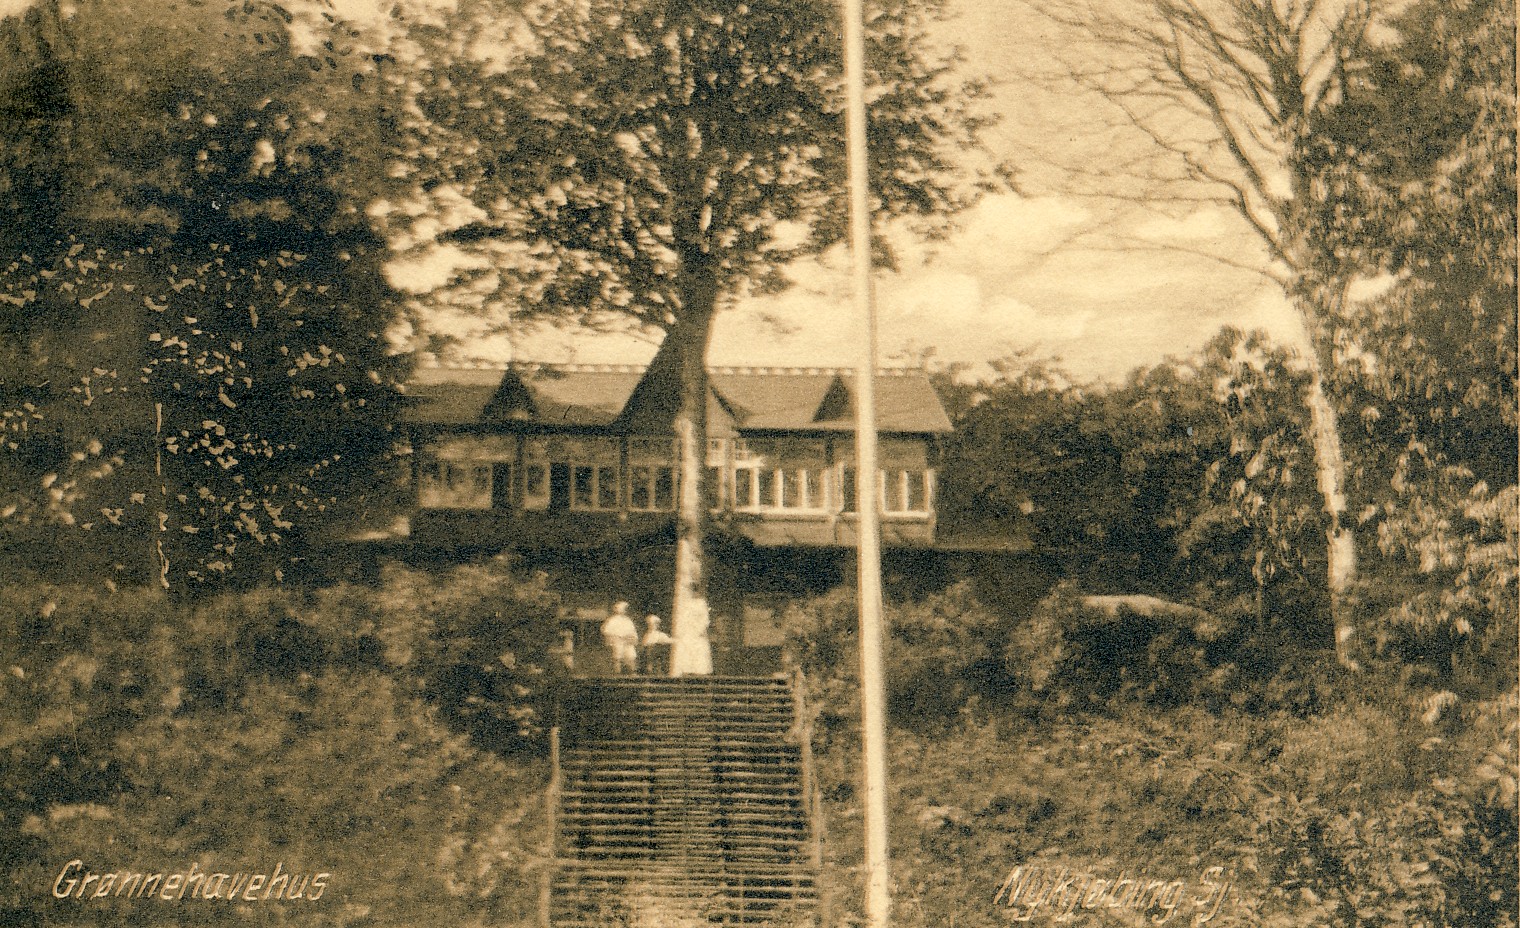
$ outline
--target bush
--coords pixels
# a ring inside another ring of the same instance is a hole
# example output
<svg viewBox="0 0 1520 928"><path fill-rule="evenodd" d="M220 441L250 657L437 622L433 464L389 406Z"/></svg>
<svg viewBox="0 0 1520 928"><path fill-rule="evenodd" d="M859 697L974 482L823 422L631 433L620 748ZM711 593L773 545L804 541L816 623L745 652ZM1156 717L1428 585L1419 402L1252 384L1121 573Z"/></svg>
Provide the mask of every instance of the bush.
<svg viewBox="0 0 1520 928"><path fill-rule="evenodd" d="M1225 928L1367 928L1402 925L1432 928L1514 928L1516 840L1515 702L1472 708L1461 732L1441 739L1399 704L1343 706L1309 719L1179 707L1159 712L1136 704L1106 713L1022 720L966 718L953 728L927 735L899 727L888 741L895 925L1006 925L1026 912L990 903L1000 883L1018 865L1050 875L1066 870L1077 881L1118 876L1187 880L1189 893L1167 924L1194 924L1207 867L1233 888L1210 925ZM841 886L840 908L859 912L860 825L858 743L848 732L819 754L819 776L829 818L825 873ZM1092 925L1154 924L1166 913L1081 913ZM1042 914L1060 916L1053 903Z"/></svg>
<svg viewBox="0 0 1520 928"><path fill-rule="evenodd" d="M58 804L24 820L21 830L33 844L33 859L13 874L21 898L50 924L117 924L146 918L154 924L340 925L362 917L370 924L399 926L434 920L458 924L493 924L531 912L532 894L522 875L529 856L513 826L533 804L538 783L450 733L381 673L330 670L298 681L250 683L227 708L172 713L131 728L121 736L116 795L102 802ZM240 904L206 899L52 898L51 888L72 858L82 865L70 874L141 871L226 873L273 876L277 864L296 881L329 873L323 893L308 882L301 900L241 896Z"/></svg>
<svg viewBox="0 0 1520 928"><path fill-rule="evenodd" d="M885 655L888 707L893 719L906 725L931 726L953 723L963 710L985 697L999 695L1007 686L996 656L996 643L1003 635L1004 624L976 599L969 582L962 582L917 601L887 605L885 620L891 637ZM853 590L841 588L818 598L792 605L784 617L788 657L804 670L813 686L812 701L827 719L858 717L859 644L857 606Z"/></svg>
<svg viewBox="0 0 1520 928"><path fill-rule="evenodd" d="M540 583L517 581L501 563L433 575L403 570L389 572L377 590L347 586L318 591L255 590L194 606L174 603L156 592L119 592L39 585L0 587L0 638L10 645L0 673L0 924L71 924L263 922L267 923L408 925L437 920L468 925L526 920L537 904L528 882L542 775L539 765L507 762L481 745L534 745L541 653L554 612ZM188 867L254 875L282 863L284 872L331 873L326 897L301 906L211 904L115 898L54 899L49 889L69 860L76 859L97 875L122 867L184 873Z"/></svg>
<svg viewBox="0 0 1520 928"><path fill-rule="evenodd" d="M1091 708L1121 701L1137 701L1160 707L1175 706L1200 698L1228 698L1237 670L1213 645L1228 632L1219 619L1197 610L1141 610L1125 604L1109 610L1092 605L1071 583L1063 583L1036 607L1031 616L1012 629L1004 654L1010 674L1029 692L1062 706Z"/></svg>
<svg viewBox="0 0 1520 928"><path fill-rule="evenodd" d="M1279 904L1296 904L1306 912L1299 924L1370 926L1422 925L1449 928L1513 928L1519 903L1515 865L1520 850L1516 830L1516 698L1514 694L1477 709L1458 738L1431 735L1431 729L1373 708L1340 711L1302 727L1272 771L1283 788L1260 804L1256 811L1264 868Z"/></svg>
<svg viewBox="0 0 1520 928"><path fill-rule="evenodd" d="M310 603L309 621L318 624L327 638L343 641L343 651L353 662L379 661L417 680L427 698L440 708L452 727L468 732L479 746L495 751L542 750L546 707L544 656L553 643L557 602L540 573L526 579L515 573L510 561L499 558L477 564L459 566L438 574L395 566L384 568L377 588L343 585L319 592Z"/></svg>

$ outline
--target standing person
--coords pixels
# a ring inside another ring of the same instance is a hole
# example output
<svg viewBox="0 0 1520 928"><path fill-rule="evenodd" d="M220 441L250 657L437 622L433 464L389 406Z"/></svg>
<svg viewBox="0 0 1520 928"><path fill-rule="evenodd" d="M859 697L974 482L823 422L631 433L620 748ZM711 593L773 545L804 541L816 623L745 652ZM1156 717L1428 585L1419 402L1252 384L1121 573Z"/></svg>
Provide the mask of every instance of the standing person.
<svg viewBox="0 0 1520 928"><path fill-rule="evenodd" d="M645 617L649 628L643 639L646 666L644 672L654 675L664 675L669 673L672 637L660 628L660 619L657 615L651 614Z"/></svg>
<svg viewBox="0 0 1520 928"><path fill-rule="evenodd" d="M629 604L625 601L620 601L615 604L612 614L601 625L601 632L604 642L611 654L613 674L632 673L637 672L637 653L638 629L628 613Z"/></svg>

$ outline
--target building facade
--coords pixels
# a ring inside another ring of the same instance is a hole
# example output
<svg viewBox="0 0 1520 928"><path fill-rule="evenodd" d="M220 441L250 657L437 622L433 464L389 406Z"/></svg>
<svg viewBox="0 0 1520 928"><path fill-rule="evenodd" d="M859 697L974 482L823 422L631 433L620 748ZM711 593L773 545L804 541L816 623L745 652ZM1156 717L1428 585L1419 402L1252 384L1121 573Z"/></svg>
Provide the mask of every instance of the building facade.
<svg viewBox="0 0 1520 928"><path fill-rule="evenodd" d="M502 368L423 368L408 386L407 422L413 448L415 505L411 521L412 538L440 546L580 543L650 532L673 518L679 470L670 422L672 389L660 384L654 367L525 365ZM713 523L764 547L853 547L860 503L855 458L853 374L822 368L715 368L710 373L706 491ZM880 504L884 545L933 546L935 538L936 440L951 426L927 377L920 371L881 372L876 379Z"/></svg>

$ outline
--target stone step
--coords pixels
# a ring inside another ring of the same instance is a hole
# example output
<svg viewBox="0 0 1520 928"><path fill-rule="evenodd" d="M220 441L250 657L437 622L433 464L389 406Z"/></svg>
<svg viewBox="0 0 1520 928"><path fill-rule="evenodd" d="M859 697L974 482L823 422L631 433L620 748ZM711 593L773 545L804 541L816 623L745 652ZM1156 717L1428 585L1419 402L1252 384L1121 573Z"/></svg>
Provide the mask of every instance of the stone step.
<svg viewBox="0 0 1520 928"><path fill-rule="evenodd" d="M812 839L803 787L802 762L791 683L785 678L626 678L583 681L562 730L554 873L551 883L551 923L562 928L616 925L637 909L643 924L661 924L658 913L701 910L704 919L731 924L768 925L781 913L814 905L818 893L808 851Z"/></svg>

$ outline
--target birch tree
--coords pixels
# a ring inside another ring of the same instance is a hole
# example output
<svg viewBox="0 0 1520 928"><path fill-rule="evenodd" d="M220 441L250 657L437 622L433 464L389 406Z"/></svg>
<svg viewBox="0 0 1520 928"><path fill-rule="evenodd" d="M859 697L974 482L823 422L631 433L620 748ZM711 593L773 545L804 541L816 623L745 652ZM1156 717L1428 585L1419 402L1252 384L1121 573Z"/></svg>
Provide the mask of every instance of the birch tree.
<svg viewBox="0 0 1520 928"><path fill-rule="evenodd" d="M1075 188L1088 193L1193 208L1213 206L1231 210L1264 245L1269 262L1259 270L1278 284L1296 309L1312 349L1305 359L1310 377L1304 394L1326 524L1327 584L1338 659L1351 667L1354 628L1348 600L1356 570L1356 546L1346 511L1346 468L1336 411L1325 390L1336 363L1336 325L1351 281L1307 238L1303 215L1317 196L1301 158L1323 115L1341 98L1353 63L1368 42L1375 18L1368 0L1135 0L1101 5L1078 0L1025 0L1076 39L1058 80L1101 101L1114 129L1140 143L1113 166L1075 166L1066 173ZM1220 261L1258 269L1238 254L1214 254Z"/></svg>
<svg viewBox="0 0 1520 928"><path fill-rule="evenodd" d="M1366 362L1349 366L1338 387L1362 420L1346 436L1354 449L1351 479L1363 535L1376 537L1378 584L1364 593L1364 614L1377 623L1376 634L1425 664L1451 689L1467 693L1512 687L1515 674L1517 542L1520 519L1516 498L1520 374L1516 337L1516 179L1515 6L1509 0L1417 0L1389 20L1394 36L1373 49L1308 162L1318 171L1313 183L1322 192L1313 235L1338 260L1394 282L1379 296L1349 308L1346 345Z"/></svg>
<svg viewBox="0 0 1520 928"><path fill-rule="evenodd" d="M684 647L708 620L703 544L707 392L705 360L715 318L727 301L747 290L781 287L785 262L836 243L844 231L843 87L839 27L832 6L800 0L679 0L675 3L605 0L574 4L473 0L441 28L417 30L429 66L422 108L438 151L462 153L445 165L439 181L459 185L488 218L458 231L453 239L497 249L479 273L496 281L493 296L511 303L516 320L550 317L594 325L634 324L664 339L653 365L678 382L672 417L680 467L673 627L678 670ZM955 168L960 154L979 146L983 85L955 77L953 51L938 52L925 33L940 4L886 0L872 12L869 40L873 198L878 216L915 216L937 221L919 227L932 233L1000 176L991 169L972 179ZM502 274L502 242L527 247L517 274ZM512 48L503 65L482 50Z"/></svg>

